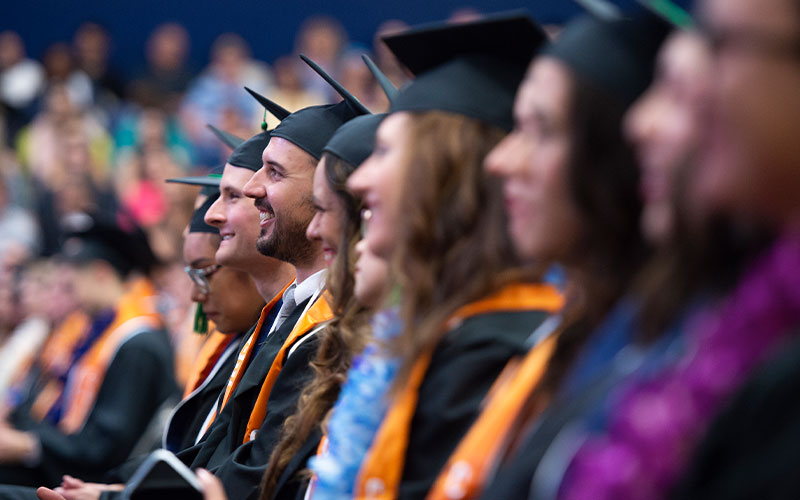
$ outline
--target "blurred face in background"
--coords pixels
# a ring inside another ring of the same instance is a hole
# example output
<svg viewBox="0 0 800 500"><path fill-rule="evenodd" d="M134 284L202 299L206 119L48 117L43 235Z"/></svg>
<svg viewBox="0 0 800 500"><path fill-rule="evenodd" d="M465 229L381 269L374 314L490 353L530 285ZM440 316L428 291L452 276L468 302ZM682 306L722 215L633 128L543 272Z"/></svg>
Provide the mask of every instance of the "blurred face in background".
<svg viewBox="0 0 800 500"><path fill-rule="evenodd" d="M210 320L214 322L218 331L225 333L236 333L245 331L256 321L263 302L250 275L245 272L226 267L215 268L216 264L214 257L220 240L218 235L210 233L190 233L185 237L183 255L184 263L193 269L202 269L210 271L206 275L208 290L202 288L192 281L191 299L203 305L203 310Z"/></svg>
<svg viewBox="0 0 800 500"><path fill-rule="evenodd" d="M514 107L515 126L511 133L495 147L485 160L485 166L489 172L503 179L505 204L509 222L509 230L517 253L523 260L567 260L578 236L579 218L568 188L568 161L571 142L568 119L571 78L567 68L554 59L544 57L535 60L517 94Z"/></svg>
<svg viewBox="0 0 800 500"><path fill-rule="evenodd" d="M651 242L662 242L669 236L673 228L673 195L679 170L695 163L697 150L703 131L703 109L706 103L711 75L710 50L705 40L698 33L679 31L669 37L659 55L656 78L653 83L625 116L625 133L636 148L641 169L640 187L643 200L642 231Z"/></svg>
<svg viewBox="0 0 800 500"><path fill-rule="evenodd" d="M407 151L410 146L408 128L412 116L407 113L400 112L389 115L380 125L376 133L374 150L364 163L348 178L347 186L356 196L362 198L365 208L363 213L366 225L365 244L372 253L387 260L399 238L398 229L402 227L404 193L402 189L407 169Z"/></svg>
<svg viewBox="0 0 800 500"><path fill-rule="evenodd" d="M796 217L800 203L800 141L797 136L800 124L800 7L796 0L705 0L701 5L704 29L713 44L713 78L710 87L710 117L699 182L706 199L714 205L733 212L754 212L779 224Z"/></svg>
<svg viewBox="0 0 800 500"><path fill-rule="evenodd" d="M43 293L44 300L40 298L45 304L45 314L51 322L56 323L66 318L69 314L78 309L80 305L77 299L74 287L74 272L72 266L62 263L57 263L52 266L51 271L46 278L46 286Z"/></svg>
<svg viewBox="0 0 800 500"><path fill-rule="evenodd" d="M170 72L175 71L183 66L188 52L189 44L189 39L188 34L182 26L172 23L159 26L153 33L148 40L147 47L147 57L150 64L157 69L166 72Z"/></svg>
<svg viewBox="0 0 800 500"><path fill-rule="evenodd" d="M359 304L365 307L375 308L379 306L386 293L389 279L389 267L387 261L370 252L369 248L365 241L361 240L356 244L355 249L357 257L354 274L354 295Z"/></svg>

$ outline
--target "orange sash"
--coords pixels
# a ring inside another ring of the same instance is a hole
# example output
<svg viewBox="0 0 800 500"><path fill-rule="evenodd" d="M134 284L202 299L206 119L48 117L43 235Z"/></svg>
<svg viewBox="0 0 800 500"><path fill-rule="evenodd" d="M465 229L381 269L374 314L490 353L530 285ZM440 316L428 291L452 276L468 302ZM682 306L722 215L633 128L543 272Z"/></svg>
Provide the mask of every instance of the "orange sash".
<svg viewBox="0 0 800 500"><path fill-rule="evenodd" d="M213 323L209 321L209 330L208 337L202 346L189 373L183 396L183 400L187 397L203 383L216 364L222 354L228 346L232 338L232 335L219 332Z"/></svg>
<svg viewBox="0 0 800 500"><path fill-rule="evenodd" d="M47 377L52 377L44 386L37 396L31 407L30 413L33 418L39 421L43 419L58 399L63 389L63 385L58 378L68 370L68 365L75 347L89 327L90 322L88 317L83 311L76 311L67 316L48 338L43 348L39 363L43 371L42 376ZM15 385L22 382L27 372L21 371L15 375Z"/></svg>
<svg viewBox="0 0 800 500"><path fill-rule="evenodd" d="M254 439L257 431L261 426L266 414L268 400L272 389L278 377L289 352L292 348L297 343L313 330L316 326L332 319L334 315L328 301L327 294L324 295L314 302L306 312L297 322L275 358L261 388L256 402L249 418L243 442L246 443Z"/></svg>
<svg viewBox="0 0 800 500"><path fill-rule="evenodd" d="M479 496L503 442L511 426L527 398L536 387L544 374L557 342L557 335L551 335L529 351L522 360L516 359L511 360L504 370L487 398L488 404L459 445L449 460L426 498L430 500L440 500L473 499Z"/></svg>
<svg viewBox="0 0 800 500"><path fill-rule="evenodd" d="M281 300L285 291L295 281L289 281L262 309L261 314L253 332L242 348L237 358L234 368L228 381L223 398L222 408L226 405L230 397L242 378L255 346L255 341L264 325L264 323L273 307Z"/></svg>
<svg viewBox="0 0 800 500"><path fill-rule="evenodd" d="M49 373L59 375L65 373L68 368L68 364L74 349L90 325L89 317L82 311L75 311L67 316L62 322L54 331L43 348L41 358L41 362L44 370Z"/></svg>
<svg viewBox="0 0 800 500"><path fill-rule="evenodd" d="M155 290L150 282L144 279L140 279L131 283L129 289L118 302L113 322L80 360L71 374L66 389L68 398L64 407L64 413L58 425L65 433L73 433L79 431L93 406L107 369L120 345L132 334L145 328L156 329L162 325L153 303Z"/></svg>
<svg viewBox="0 0 800 500"><path fill-rule="evenodd" d="M355 498L388 500L396 498L404 467L411 422L416 411L419 390L429 366L433 351L432 349L420 356L413 366L408 382L398 394L389 409L361 468L357 481ZM554 312L562 307L563 299L556 289L548 285L512 284L490 296L468 304L458 309L445 324L446 330L452 330L462 321L472 316L501 311L516 311L539 310Z"/></svg>

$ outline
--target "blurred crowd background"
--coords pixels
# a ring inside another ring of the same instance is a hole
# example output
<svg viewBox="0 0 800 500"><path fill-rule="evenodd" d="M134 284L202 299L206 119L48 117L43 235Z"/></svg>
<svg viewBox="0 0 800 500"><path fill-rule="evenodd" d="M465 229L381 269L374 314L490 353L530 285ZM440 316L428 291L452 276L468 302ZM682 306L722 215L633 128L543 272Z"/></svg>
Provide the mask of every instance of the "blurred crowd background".
<svg viewBox="0 0 800 500"><path fill-rule="evenodd" d="M252 4L148 2L118 6L95 2L77 4L46 2L0 6L0 92L0 348L16 329L28 327L31 321L53 327L77 307L68 274L51 257L58 252L61 239L60 222L66 214L103 209L126 211L145 229L162 264L157 279L170 332L187 332L181 324L190 316L189 282L181 267L181 234L190 216L196 190L164 183L165 178L204 173L223 163L228 151L205 126L209 123L242 137L250 137L264 120L263 109L241 89L246 85L292 110L337 99L331 89L296 56L302 52L319 63L376 113L389 106L360 57L368 53L396 85L402 85L408 76L380 42L380 36L423 21L472 19L483 13L516 7L527 8L541 21L555 26L578 10L578 6L562 0L549 0L537 5L521 5L504 1L459 8L448 2L413 2L377 8L366 2L326 2L323 12L334 10L342 15L310 14L279 26L287 16L312 6ZM240 29L217 29L231 26L230 9L239 9ZM185 15L185 21L157 20L171 13ZM205 27L198 45L193 28L200 23ZM401 18L376 20L385 14L402 13ZM350 35L345 25L358 32L360 40ZM143 18L153 27L142 28Z"/></svg>

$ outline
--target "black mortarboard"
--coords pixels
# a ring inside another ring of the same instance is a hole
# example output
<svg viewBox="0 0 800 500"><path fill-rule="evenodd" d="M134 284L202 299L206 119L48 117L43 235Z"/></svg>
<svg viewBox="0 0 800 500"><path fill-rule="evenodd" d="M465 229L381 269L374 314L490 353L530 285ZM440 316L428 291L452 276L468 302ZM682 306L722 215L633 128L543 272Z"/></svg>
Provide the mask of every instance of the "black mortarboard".
<svg viewBox="0 0 800 500"><path fill-rule="evenodd" d="M326 144L340 126L354 117L370 113L356 98L323 72L305 57L305 61L333 86L344 100L336 104L311 106L297 111L285 117L277 127L271 133L272 137L279 137L289 141L319 161ZM279 106L272 101L264 97L251 92L262 105L272 112L272 106Z"/></svg>
<svg viewBox="0 0 800 500"><path fill-rule="evenodd" d="M585 15L568 24L558 38L543 49L542 56L554 57L564 63L580 78L599 87L609 95L619 99L620 103L626 106L633 102L647 87L653 78L655 59L662 42L671 29L666 21L650 13L641 12L635 18L603 19L590 15Z"/></svg>
<svg viewBox="0 0 800 500"><path fill-rule="evenodd" d="M208 123L207 126L218 139L232 149L234 149L246 140L244 139L222 130Z"/></svg>
<svg viewBox="0 0 800 500"><path fill-rule="evenodd" d="M204 202L193 212L189 226L189 233L206 233L219 234L219 230L215 227L207 224L204 219L206 213L211 206L219 197L219 190L215 190L217 191L208 196Z"/></svg>
<svg viewBox="0 0 800 500"><path fill-rule="evenodd" d="M373 150L376 130L387 114L371 114L354 118L341 126L325 146L324 152L329 152L340 158L352 166L357 167L369 157Z"/></svg>
<svg viewBox="0 0 800 500"><path fill-rule="evenodd" d="M70 262L82 263L94 260L102 260L108 263L124 276L135 270L148 273L158 261L149 244L146 233L128 216L121 212L109 214L99 212L91 214L73 214L65 218L63 222L66 237L61 250L61 257Z"/></svg>
<svg viewBox="0 0 800 500"><path fill-rule="evenodd" d="M391 81L367 55L362 55L362 59L376 80L379 84L390 103L399 95L399 91Z"/></svg>
<svg viewBox="0 0 800 500"><path fill-rule="evenodd" d="M227 159L227 163L235 167L244 168L254 171L258 171L263 166L262 155L270 140L270 131L263 131L245 141L235 149Z"/></svg>
<svg viewBox="0 0 800 500"><path fill-rule="evenodd" d="M512 109L517 89L531 60L547 37L542 29L526 14L516 12L490 16L473 22L454 24L439 23L417 27L405 32L387 36L383 40L401 63L416 75L416 79L406 86L392 102L391 111L423 111L438 110L460 114L486 122L507 130L513 128Z"/></svg>

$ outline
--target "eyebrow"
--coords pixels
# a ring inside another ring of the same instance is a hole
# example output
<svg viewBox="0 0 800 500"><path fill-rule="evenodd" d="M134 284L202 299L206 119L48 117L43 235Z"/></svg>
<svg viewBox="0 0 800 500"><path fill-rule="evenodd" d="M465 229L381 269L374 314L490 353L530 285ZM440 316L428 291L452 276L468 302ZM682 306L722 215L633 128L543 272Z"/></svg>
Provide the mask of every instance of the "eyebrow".
<svg viewBox="0 0 800 500"><path fill-rule="evenodd" d="M226 185L221 188L222 192L226 193L227 194L237 194L242 192L242 190L230 185Z"/></svg>

